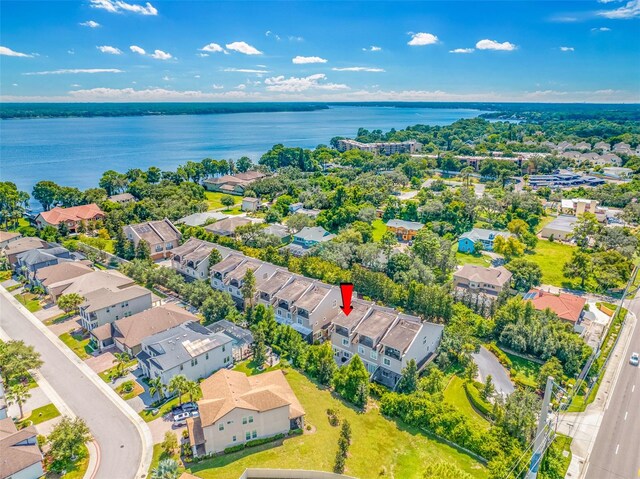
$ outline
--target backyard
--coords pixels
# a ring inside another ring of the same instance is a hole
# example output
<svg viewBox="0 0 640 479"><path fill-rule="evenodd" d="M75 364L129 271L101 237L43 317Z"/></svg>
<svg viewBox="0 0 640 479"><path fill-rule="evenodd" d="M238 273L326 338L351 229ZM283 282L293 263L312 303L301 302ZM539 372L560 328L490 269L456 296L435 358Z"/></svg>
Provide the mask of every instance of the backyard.
<svg viewBox="0 0 640 479"><path fill-rule="evenodd" d="M237 479L247 467L301 468L328 471L333 469L340 428L329 425L326 411L330 408L335 409L341 419L348 419L352 429L353 439L346 465L345 474L363 478L375 478L384 475L401 478L421 478L424 464L438 460L455 464L476 478L486 477L486 469L472 458L414 428L384 418L374 404L364 415L338 399L328 391L320 388L300 372L286 368L287 379L306 411L306 423L317 429L312 433L286 439L283 443L277 442L206 460L190 466L189 471L205 479Z"/></svg>
<svg viewBox="0 0 640 479"><path fill-rule="evenodd" d="M229 214L237 214L241 213L241 206L242 198L237 196L229 195L223 193L217 192L206 191L205 193L208 205L208 210L215 210L220 209L225 207L222 203L222 197L227 196L231 197L234 201L234 206L230 209L224 209L222 213Z"/></svg>
<svg viewBox="0 0 640 479"><path fill-rule="evenodd" d="M375 219L371 224L373 228L373 241L379 242L384 234L386 230L386 226L383 220L381 219Z"/></svg>

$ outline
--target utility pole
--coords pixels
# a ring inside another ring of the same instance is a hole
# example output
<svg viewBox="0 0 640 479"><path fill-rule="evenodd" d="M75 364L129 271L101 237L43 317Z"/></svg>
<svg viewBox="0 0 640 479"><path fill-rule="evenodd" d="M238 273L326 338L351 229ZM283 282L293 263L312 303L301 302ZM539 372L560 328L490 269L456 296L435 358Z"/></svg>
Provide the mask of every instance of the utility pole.
<svg viewBox="0 0 640 479"><path fill-rule="evenodd" d="M534 441L533 455L529 467L526 479L536 479L544 451L545 451L547 443L547 434L544 432L547 425L549 408L554 382L553 377L548 376L546 385L541 412L539 418L536 434Z"/></svg>

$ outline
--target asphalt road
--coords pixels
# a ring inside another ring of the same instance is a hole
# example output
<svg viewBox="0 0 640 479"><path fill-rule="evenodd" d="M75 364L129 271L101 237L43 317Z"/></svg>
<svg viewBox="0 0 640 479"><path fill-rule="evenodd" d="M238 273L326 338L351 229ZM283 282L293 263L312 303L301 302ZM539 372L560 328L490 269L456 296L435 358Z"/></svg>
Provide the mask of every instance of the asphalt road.
<svg viewBox="0 0 640 479"><path fill-rule="evenodd" d="M44 362L40 372L74 413L86 421L99 447L101 461L94 479L125 479L134 478L139 467L142 454L142 440L135 426L115 404L66 356L8 300L0 294L0 327L13 339L20 339L33 346L41 355Z"/></svg>
<svg viewBox="0 0 640 479"><path fill-rule="evenodd" d="M607 407L593 448L589 460L587 468L586 479L636 479L640 477L640 367L629 365L629 358L632 352L640 352L640 323L635 328L633 335L624 354L623 364ZM630 303L629 308L640 320L640 291Z"/></svg>
<svg viewBox="0 0 640 479"><path fill-rule="evenodd" d="M478 366L478 371L482 381L485 382L486 377L491 374L492 377L492 381L495 387L496 392L506 397L514 391L514 387L505 369L493 354L483 347L481 347L478 353L473 353L472 357L474 361Z"/></svg>

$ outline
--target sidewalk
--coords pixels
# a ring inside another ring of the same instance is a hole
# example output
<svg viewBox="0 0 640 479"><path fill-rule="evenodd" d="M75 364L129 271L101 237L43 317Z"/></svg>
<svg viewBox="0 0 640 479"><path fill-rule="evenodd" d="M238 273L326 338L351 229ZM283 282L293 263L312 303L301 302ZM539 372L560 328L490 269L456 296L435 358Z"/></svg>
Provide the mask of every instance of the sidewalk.
<svg viewBox="0 0 640 479"><path fill-rule="evenodd" d="M629 311L626 324L623 329L617 345L613 351L601 382L599 389L593 402L587 406L585 412L579 413L567 413L563 415L558 424L558 432L573 437L571 446L572 458L566 477L568 479L575 479L580 478L596 440L601 423L609 403L610 394L615 385L621 369L626 363L626 359L623 355L637 325L637 318Z"/></svg>

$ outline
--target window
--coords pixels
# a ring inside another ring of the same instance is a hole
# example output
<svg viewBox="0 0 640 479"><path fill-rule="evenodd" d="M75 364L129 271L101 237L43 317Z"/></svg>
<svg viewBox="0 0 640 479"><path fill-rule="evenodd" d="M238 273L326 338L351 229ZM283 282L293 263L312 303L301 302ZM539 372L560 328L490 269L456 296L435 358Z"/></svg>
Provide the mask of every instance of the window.
<svg viewBox="0 0 640 479"><path fill-rule="evenodd" d="M365 351L363 346L358 346L358 353L361 354L365 354Z"/></svg>
<svg viewBox="0 0 640 479"><path fill-rule="evenodd" d="M342 341L342 345L345 346L349 346L349 340L347 338L343 338Z"/></svg>
<svg viewBox="0 0 640 479"><path fill-rule="evenodd" d="M161 252L163 250L163 246L161 245L156 245L156 249L155 247L156 252Z"/></svg>
<svg viewBox="0 0 640 479"><path fill-rule="evenodd" d="M191 367L193 367L198 364L197 358L195 358L191 360Z"/></svg>
<svg viewBox="0 0 640 479"><path fill-rule="evenodd" d="M224 429L224 423L221 422L219 425L219 431L223 431Z"/></svg>
<svg viewBox="0 0 640 479"><path fill-rule="evenodd" d="M209 353L207 352L205 356L205 359L208 360L209 358Z"/></svg>
<svg viewBox="0 0 640 479"><path fill-rule="evenodd" d="M370 353L370 358L376 360L378 356L378 355L377 351L373 351L373 349Z"/></svg>
<svg viewBox="0 0 640 479"><path fill-rule="evenodd" d="M297 323L299 324L303 324L303 322L302 318L298 317L297 319Z"/></svg>
<svg viewBox="0 0 640 479"><path fill-rule="evenodd" d="M248 431L244 433L244 437L247 442L250 438L251 440L251 431Z"/></svg>
<svg viewBox="0 0 640 479"><path fill-rule="evenodd" d="M249 416L248 421L249 423L253 423L254 422L254 418L253 416Z"/></svg>
<svg viewBox="0 0 640 479"><path fill-rule="evenodd" d="M242 424L247 424L247 419L248 421L247 417L243 417L242 420Z"/></svg>
<svg viewBox="0 0 640 479"><path fill-rule="evenodd" d="M222 347L222 351L225 352L226 350L226 345L223 345Z"/></svg>
<svg viewBox="0 0 640 479"><path fill-rule="evenodd" d="M337 305L337 300L334 299L332 305L332 306L334 309Z"/></svg>
<svg viewBox="0 0 640 479"><path fill-rule="evenodd" d="M427 341L427 337L425 336L423 339L423 345L426 345Z"/></svg>
<svg viewBox="0 0 640 479"><path fill-rule="evenodd" d="M234 442L236 442L237 438L236 435L233 435L232 440Z"/></svg>
<svg viewBox="0 0 640 479"><path fill-rule="evenodd" d="M184 367L185 366L181 364L180 367L180 371L183 371Z"/></svg>
<svg viewBox="0 0 640 479"><path fill-rule="evenodd" d="M389 359L385 357L384 359L383 357L383 361L384 365L389 366L390 366L391 363Z"/></svg>
<svg viewBox="0 0 640 479"><path fill-rule="evenodd" d="M255 439L257 436L257 431L255 430L253 430L251 436L251 437Z"/></svg>

